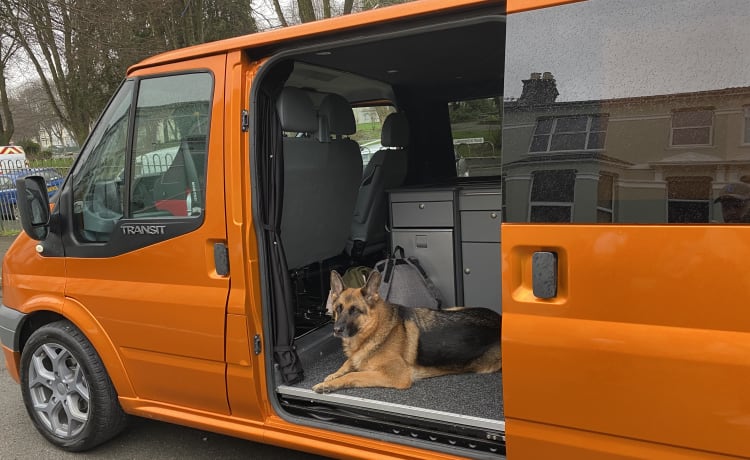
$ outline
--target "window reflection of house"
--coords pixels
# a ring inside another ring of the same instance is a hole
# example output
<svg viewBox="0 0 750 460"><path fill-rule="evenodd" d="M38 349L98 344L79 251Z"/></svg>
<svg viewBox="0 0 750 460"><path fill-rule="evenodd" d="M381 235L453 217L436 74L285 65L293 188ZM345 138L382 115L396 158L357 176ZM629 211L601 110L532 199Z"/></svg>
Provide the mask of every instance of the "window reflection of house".
<svg viewBox="0 0 750 460"><path fill-rule="evenodd" d="M725 184L750 178L750 87L733 88L687 93L601 100L556 102L557 92L549 90L549 84L555 82L550 73L545 81L544 100L533 98L534 92L526 90L540 80L533 76L524 82L524 94L517 101L505 101L503 143L503 172L506 182L507 221L525 221L616 222L648 223L721 221L720 207L712 201Z"/></svg>
<svg viewBox="0 0 750 460"><path fill-rule="evenodd" d="M713 123L713 109L692 109L675 111L672 115L671 144L673 146L711 145L711 139Z"/></svg>

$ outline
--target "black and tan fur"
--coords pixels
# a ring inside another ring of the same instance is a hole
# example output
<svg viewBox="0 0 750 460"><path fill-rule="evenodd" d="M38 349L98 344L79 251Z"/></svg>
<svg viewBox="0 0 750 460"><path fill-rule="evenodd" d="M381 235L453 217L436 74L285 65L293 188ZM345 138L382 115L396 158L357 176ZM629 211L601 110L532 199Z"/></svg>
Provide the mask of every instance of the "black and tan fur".
<svg viewBox="0 0 750 460"><path fill-rule="evenodd" d="M319 393L354 387L387 387L401 389L410 388L415 380L456 373L488 373L501 371L501 355L500 342L501 316L490 309L457 307L441 310L433 310L426 308L409 308L385 302L377 293L382 278L376 270L372 272L363 288L345 288L341 276L334 270L331 274L331 289L329 301L329 312L334 318L334 335L341 338L346 360L340 369L326 377L323 382L313 386L313 390Z"/></svg>

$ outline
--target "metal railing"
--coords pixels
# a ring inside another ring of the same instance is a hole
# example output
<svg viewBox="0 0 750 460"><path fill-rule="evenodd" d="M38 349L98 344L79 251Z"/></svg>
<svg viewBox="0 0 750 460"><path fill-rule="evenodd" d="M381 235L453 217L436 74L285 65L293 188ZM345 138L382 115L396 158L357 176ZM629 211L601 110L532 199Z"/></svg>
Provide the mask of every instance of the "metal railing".
<svg viewBox="0 0 750 460"><path fill-rule="evenodd" d="M31 166L26 162L22 161L4 162L0 161L0 235L9 236L19 233L22 229L18 217L16 205L16 179L28 174L41 174L47 181L51 196L57 191L53 188L62 186L62 180L55 179L58 175L64 180L71 168L70 163L53 159L47 160L34 161Z"/></svg>

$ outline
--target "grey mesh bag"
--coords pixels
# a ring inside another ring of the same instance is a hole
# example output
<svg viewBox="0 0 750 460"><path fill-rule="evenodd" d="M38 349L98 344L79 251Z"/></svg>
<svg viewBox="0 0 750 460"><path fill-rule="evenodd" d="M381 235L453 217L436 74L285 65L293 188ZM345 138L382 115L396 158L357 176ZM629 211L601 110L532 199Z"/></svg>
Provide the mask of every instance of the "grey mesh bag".
<svg viewBox="0 0 750 460"><path fill-rule="evenodd" d="M382 280L379 290L380 297L391 303L411 307L426 307L438 310L442 305L439 292L432 283L416 258L410 257L406 258L402 247L397 246L390 257L376 263L375 270L380 271Z"/></svg>

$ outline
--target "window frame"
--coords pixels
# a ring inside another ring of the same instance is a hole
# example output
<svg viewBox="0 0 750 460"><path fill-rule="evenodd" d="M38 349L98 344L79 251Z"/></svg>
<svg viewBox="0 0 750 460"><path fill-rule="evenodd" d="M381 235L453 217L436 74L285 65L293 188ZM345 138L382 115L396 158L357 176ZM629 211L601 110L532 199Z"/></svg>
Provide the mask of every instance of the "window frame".
<svg viewBox="0 0 750 460"><path fill-rule="evenodd" d="M596 207L597 217L597 223L615 223L615 203L617 202L616 191L617 190L616 185L617 177L615 174L607 173L600 173L597 185L597 203ZM609 207L603 206L600 204L602 200L599 194L602 180L605 176L611 180L610 189ZM599 220L599 213L605 213L609 214L610 218L608 221Z"/></svg>
<svg viewBox="0 0 750 460"><path fill-rule="evenodd" d="M686 224L691 223L706 224L711 222L712 198L712 188L713 178L709 176L670 176L665 178L667 183L666 192L666 224ZM681 222L670 219L670 211L673 204L680 204L678 203L689 204L698 204L705 205L705 209L706 221L695 221ZM689 197L687 198L673 197L671 192L672 184L681 182L682 183L701 183L705 184L705 198L699 198Z"/></svg>
<svg viewBox="0 0 750 460"><path fill-rule="evenodd" d="M715 121L715 108L711 107L694 107L696 108L681 109L672 111L670 119L670 133L669 146L673 148L708 147L713 145L713 136ZM702 143L682 144L684 143L675 144L674 140L675 130L685 131L691 129L703 129L708 127L708 139L706 143ZM675 127L675 116L693 113L699 113L701 112L711 112L711 117L710 124L706 125L699 124L687 126L681 126Z"/></svg>
<svg viewBox="0 0 750 460"><path fill-rule="evenodd" d="M561 169L557 170L541 170L533 171L531 175L532 179L529 185L529 202L527 220L530 223L572 223L574 220L575 198L575 186L577 179L577 171L574 169ZM540 179L541 173L565 173L574 175L572 180L570 193L571 197L571 201L537 201L533 199L535 182ZM540 221L532 219L534 209L542 207L567 208L569 211L569 219L567 222L561 221Z"/></svg>
<svg viewBox="0 0 750 460"><path fill-rule="evenodd" d="M606 135L609 123L609 113L588 113L586 114L574 114L558 116L547 116L537 118L531 138L528 150L528 154L560 153L580 151L594 152L605 150ZM552 143L555 135L566 135L578 134L585 134L585 142L583 148L567 149L552 149ZM564 131L556 132L559 121L569 119L586 117L586 126L585 130L577 131ZM590 148L591 136L595 133L603 133L604 137L601 147ZM536 138L546 137L546 144L544 150L532 150ZM549 120L552 122L548 133L536 133L541 121L544 122ZM592 130L596 118L606 120L606 123L603 129Z"/></svg>

